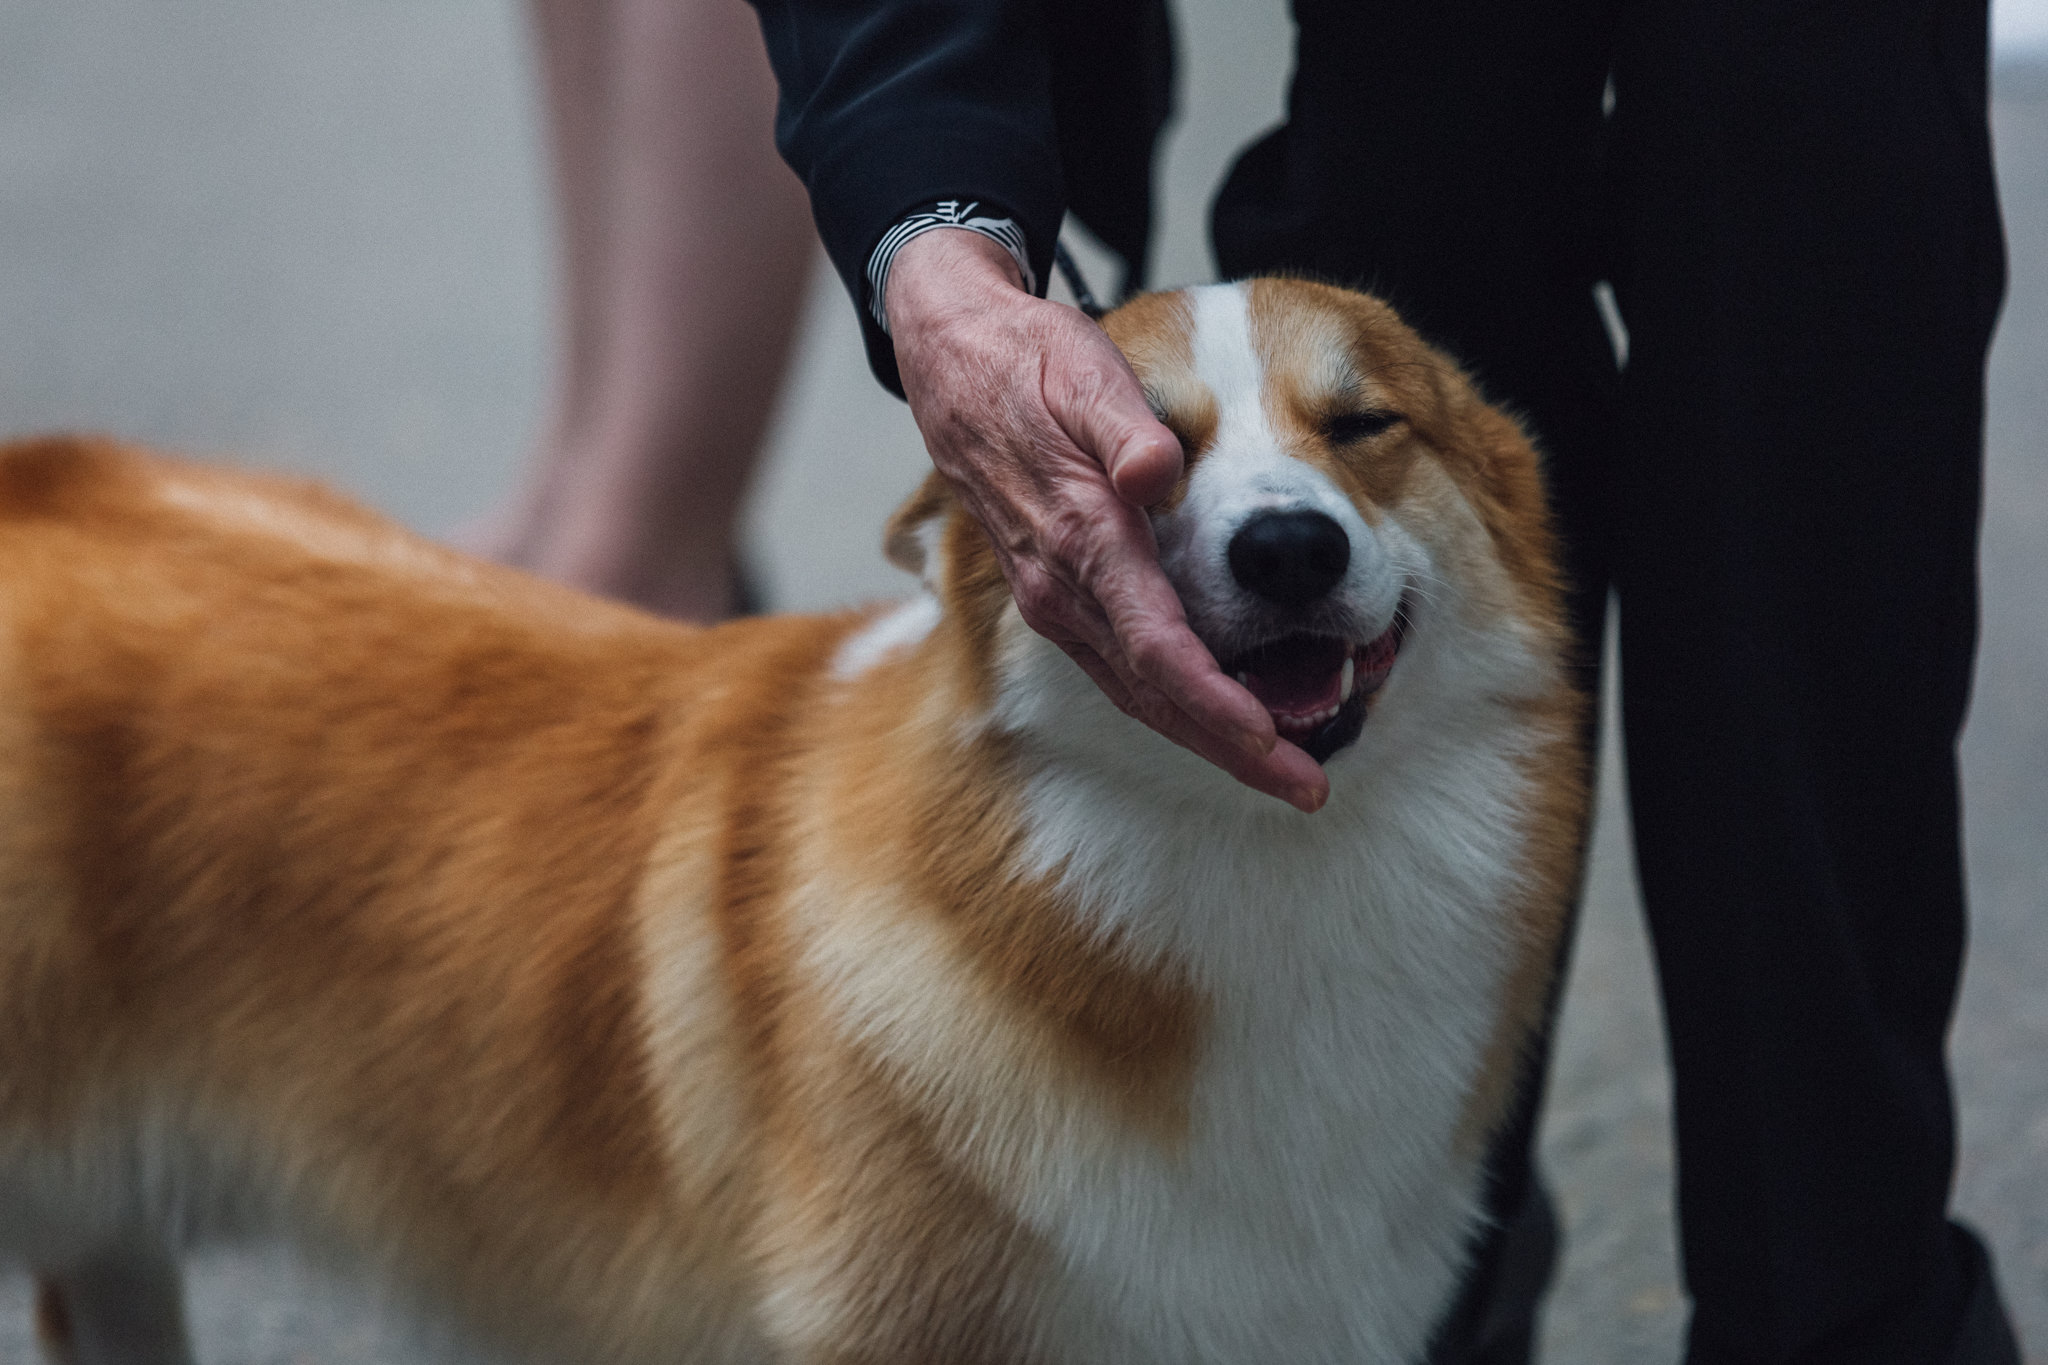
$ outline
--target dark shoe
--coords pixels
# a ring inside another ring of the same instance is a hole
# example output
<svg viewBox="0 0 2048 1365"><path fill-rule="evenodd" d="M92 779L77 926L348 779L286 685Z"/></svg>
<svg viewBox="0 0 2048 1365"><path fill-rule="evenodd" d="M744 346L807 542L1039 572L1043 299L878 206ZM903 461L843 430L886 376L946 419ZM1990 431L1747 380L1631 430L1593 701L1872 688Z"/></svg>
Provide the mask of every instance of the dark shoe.
<svg viewBox="0 0 2048 1365"><path fill-rule="evenodd" d="M1999 1295L1988 1251L1972 1231L1952 1222L1947 1227L1949 1255L1927 1273L1921 1283L1879 1305L1875 1312L1792 1354L1769 1357L1797 1361L1799 1365L2022 1365L2018 1344ZM1695 1314L1685 1365L1735 1365L1765 1358L1763 1354L1704 1338L1702 1316Z"/></svg>

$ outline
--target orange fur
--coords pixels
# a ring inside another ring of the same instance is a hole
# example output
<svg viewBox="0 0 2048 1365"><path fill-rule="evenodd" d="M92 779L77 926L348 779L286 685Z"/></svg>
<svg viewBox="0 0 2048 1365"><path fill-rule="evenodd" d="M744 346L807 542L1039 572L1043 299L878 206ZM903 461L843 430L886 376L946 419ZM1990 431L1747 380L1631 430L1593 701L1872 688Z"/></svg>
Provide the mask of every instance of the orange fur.
<svg viewBox="0 0 2048 1365"><path fill-rule="evenodd" d="M8 1164L125 1173L142 1133L203 1158L230 1194L262 1190L257 1216L300 1228L520 1351L585 1358L866 1361L1023 1361L1044 1358L1029 1288L1058 1274L1051 1249L1005 1194L1034 1147L1001 1131L1044 1112L1170 1157L1184 1139L1210 1005L1182 966L1090 928L1056 878L1024 867L1019 793L1028 761L1004 734L969 723L992 705L1008 596L987 543L935 483L891 527L891 556L917 560L916 524L944 517L944 615L927 640L847 679L829 669L856 613L686 630L437 549L317 487L169 461L98 440L57 438L0 450L0 1194ZM1550 536L1527 443L1378 303L1328 290L1307 298L1410 415L1398 447L1357 459L1316 448L1311 411L1282 384L1273 398L1289 437L1368 508L1398 503L1440 470L1478 514L1527 620L1554 640L1561 630ZM1559 741L1530 760L1532 858L1514 920L1524 948L1474 1085L1465 1141L1497 1123L1552 966L1584 817L1575 698L1562 690L1544 703ZM1217 428L1214 405L1171 375L1187 366L1181 304L1141 300L1110 321L1196 459ZM930 1011L930 1049L867 1029L864 1010ZM891 953L944 985L927 999L889 997ZM1308 285L1258 285L1267 312L1300 305ZM145 1187L122 1208L161 1215L172 1196ZM54 1337L65 1306L42 1305Z"/></svg>

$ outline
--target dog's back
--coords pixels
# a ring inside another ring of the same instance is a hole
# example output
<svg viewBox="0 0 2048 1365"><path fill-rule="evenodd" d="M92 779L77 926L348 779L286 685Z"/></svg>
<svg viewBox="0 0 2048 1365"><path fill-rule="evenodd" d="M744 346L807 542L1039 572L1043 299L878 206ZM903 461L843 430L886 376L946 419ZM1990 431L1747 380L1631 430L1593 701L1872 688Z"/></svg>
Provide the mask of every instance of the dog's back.
<svg viewBox="0 0 2048 1365"><path fill-rule="evenodd" d="M57 1270L126 1239L293 1226L387 1259L393 1279L532 1330L558 1313L559 1342L747 1339L731 1255L747 1189L728 1158L736 1071L726 1034L708 1030L670 1058L711 1123L662 1111L651 1082L639 996L641 878L679 789L722 777L677 764L672 743L702 638L446 554L314 488L141 458L106 444L48 441L0 457L0 1151L0 1239ZM764 626L747 646L764 656L808 647Z"/></svg>

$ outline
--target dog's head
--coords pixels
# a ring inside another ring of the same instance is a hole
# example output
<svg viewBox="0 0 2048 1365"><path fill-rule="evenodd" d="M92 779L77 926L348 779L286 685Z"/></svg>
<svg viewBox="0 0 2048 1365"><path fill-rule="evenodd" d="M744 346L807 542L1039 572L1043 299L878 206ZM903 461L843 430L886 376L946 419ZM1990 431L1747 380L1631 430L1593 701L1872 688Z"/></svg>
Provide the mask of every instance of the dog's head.
<svg viewBox="0 0 2048 1365"><path fill-rule="evenodd" d="M1143 297L1113 312L1103 324L1131 364L1156 415L1177 435L1187 459L1183 478L1150 513L1162 563L1195 631L1220 664L1268 708L1280 734L1325 764L1355 744L1374 715L1407 693L1419 704L1454 693L1530 697L1554 685L1562 625L1553 547L1534 452L1514 421L1487 405L1454 363L1422 341L1385 303L1355 292L1297 280L1269 279ZM1098 744L1088 706L1047 672L1081 676L1057 651L1033 646L1010 607L997 669L998 720L1015 729L1083 734L1082 747ZM954 610L966 585L987 587L993 559L938 486L930 484L895 521L890 545L899 562L940 563Z"/></svg>

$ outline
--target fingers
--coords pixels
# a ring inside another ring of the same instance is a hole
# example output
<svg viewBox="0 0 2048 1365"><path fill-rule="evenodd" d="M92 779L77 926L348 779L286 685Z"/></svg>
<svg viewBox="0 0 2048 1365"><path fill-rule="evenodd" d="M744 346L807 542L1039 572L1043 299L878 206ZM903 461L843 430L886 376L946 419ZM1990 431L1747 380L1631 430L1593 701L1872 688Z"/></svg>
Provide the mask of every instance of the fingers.
<svg viewBox="0 0 2048 1365"><path fill-rule="evenodd" d="M1055 639L1121 711L1218 766L1239 781L1312 814L1328 800L1329 786L1323 767L1299 747L1277 738L1269 713L1245 689L1220 673L1209 653L1183 622L1153 638L1140 632L1135 651L1112 629L1105 615L1062 615L1039 632ZM1184 688L1191 678L1197 690Z"/></svg>
<svg viewBox="0 0 2048 1365"><path fill-rule="evenodd" d="M1178 440L1153 412L1128 364L1105 335L1086 365L1047 372L1046 405L1076 448L1095 454L1118 496L1132 507L1147 507L1167 497L1181 476L1185 460Z"/></svg>
<svg viewBox="0 0 2048 1365"><path fill-rule="evenodd" d="M1083 644L1062 646L1121 711L1222 769L1241 783L1312 814L1329 799L1328 776L1308 754L1290 742L1278 741L1266 754L1257 754L1222 742L1171 704L1162 693L1141 687L1141 696L1134 696L1122 677L1098 653Z"/></svg>
<svg viewBox="0 0 2048 1365"><path fill-rule="evenodd" d="M1306 813L1314 813L1329 799L1327 775L1309 755L1290 742L1279 741L1264 755L1223 743L1172 705L1162 693L1139 686L1141 695L1134 695L1122 676L1089 646L1071 642L1062 647L1121 711L1217 766L1247 786L1291 804Z"/></svg>
<svg viewBox="0 0 2048 1365"><path fill-rule="evenodd" d="M1114 648L1112 657L1125 675L1158 691L1199 726L1250 755L1264 756L1278 740L1270 714L1246 689L1220 671L1213 656L1189 628L1181 602L1151 553L1149 534L1140 552L1136 547L1083 565L1084 588L1099 607Z"/></svg>
<svg viewBox="0 0 2048 1365"><path fill-rule="evenodd" d="M1311 813L1329 798L1325 771L1299 747L1279 740L1270 713L1249 691L1222 673L1211 654L1188 625L1181 602L1159 566L1146 515L1098 486L1092 493L1068 490L1069 512L1034 531L1028 553L1012 553L999 544L998 555L1025 623L1062 646L1120 709L1252 787Z"/></svg>
<svg viewBox="0 0 2048 1365"><path fill-rule="evenodd" d="M1220 671L1212 655L1189 628L1181 601L1159 566L1149 524L1143 512L1103 498L1091 514L1064 527L1065 535L1048 537L1045 559L1056 574L1064 566L1073 594L1090 608L1071 618L1089 644L1122 676L1134 693L1143 687L1157 691L1178 711L1223 742L1259 758L1271 752L1277 737L1269 712L1248 691Z"/></svg>
<svg viewBox="0 0 2048 1365"><path fill-rule="evenodd" d="M1219 767L1245 785L1283 801L1305 813L1313 814L1328 801L1329 779L1320 765L1303 750L1289 741L1279 741L1268 755L1256 758L1218 743L1213 735L1171 711L1159 721L1146 720L1153 729Z"/></svg>
<svg viewBox="0 0 2048 1365"><path fill-rule="evenodd" d="M1277 738L1269 712L1246 690L1220 672L1206 649L1184 625L1124 640L1126 665L1119 677L1133 701L1137 717L1171 739L1216 764L1242 782L1310 813L1320 808L1329 796L1328 778L1322 767L1297 746Z"/></svg>

